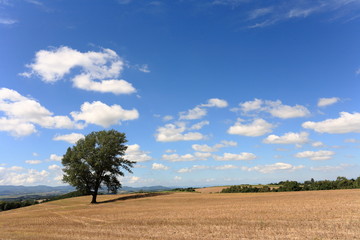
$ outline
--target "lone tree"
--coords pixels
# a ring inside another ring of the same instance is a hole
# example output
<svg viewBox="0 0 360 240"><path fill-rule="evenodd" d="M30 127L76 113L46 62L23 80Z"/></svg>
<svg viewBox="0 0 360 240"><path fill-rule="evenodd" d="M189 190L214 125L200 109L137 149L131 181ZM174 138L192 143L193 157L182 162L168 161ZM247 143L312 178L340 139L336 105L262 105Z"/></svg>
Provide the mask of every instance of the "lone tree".
<svg viewBox="0 0 360 240"><path fill-rule="evenodd" d="M63 157L62 162L64 169L63 181L68 183L84 194L92 195L92 199L91 203L96 203L96 199L98 194L98 190L102 188L102 186L106 186L111 193L116 193L121 184L117 177L120 176L124 176L123 169L130 173L132 173L131 169L136 162L127 160L124 157L127 146L123 144L127 142L125 134L114 130L105 131L92 132L83 139L80 139L75 146L68 148L66 153Z"/></svg>

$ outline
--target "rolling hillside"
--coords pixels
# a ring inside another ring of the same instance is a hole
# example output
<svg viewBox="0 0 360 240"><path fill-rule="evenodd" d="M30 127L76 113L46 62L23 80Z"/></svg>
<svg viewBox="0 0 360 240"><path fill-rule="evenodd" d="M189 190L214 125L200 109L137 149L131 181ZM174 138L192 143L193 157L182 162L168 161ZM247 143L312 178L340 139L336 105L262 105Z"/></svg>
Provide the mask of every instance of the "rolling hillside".
<svg viewBox="0 0 360 240"><path fill-rule="evenodd" d="M140 194L106 195L99 196L99 204L91 205L89 196L61 200L4 212L0 212L0 239L22 239L26 240L53 239L179 239L356 239L360 234L360 190L334 190L328 191L265 193L233 194L180 193L162 194Z"/></svg>

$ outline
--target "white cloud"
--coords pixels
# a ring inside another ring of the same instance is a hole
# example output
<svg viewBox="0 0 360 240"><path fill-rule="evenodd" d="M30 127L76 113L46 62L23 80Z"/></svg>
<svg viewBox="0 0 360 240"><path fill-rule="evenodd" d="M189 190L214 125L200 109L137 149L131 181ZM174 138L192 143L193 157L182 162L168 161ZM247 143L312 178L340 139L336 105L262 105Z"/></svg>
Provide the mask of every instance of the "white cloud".
<svg viewBox="0 0 360 240"><path fill-rule="evenodd" d="M256 97L253 101L249 101L242 103L239 104L240 108L240 110L244 112L257 111L262 109L262 104L263 106L264 101L260 99L256 99Z"/></svg>
<svg viewBox="0 0 360 240"><path fill-rule="evenodd" d="M57 135L53 137L53 140L56 141L65 141L69 143L74 144L79 140L84 138L86 137L82 134L78 133L70 133L72 134L61 135Z"/></svg>
<svg viewBox="0 0 360 240"><path fill-rule="evenodd" d="M336 134L351 133L360 133L360 113L353 113L353 114L346 112L341 112L339 118L335 119L328 119L320 122L316 122L308 121L303 123L302 126L303 128L312 129L317 132L324 133Z"/></svg>
<svg viewBox="0 0 360 240"><path fill-rule="evenodd" d="M214 152L220 150L214 146L213 147L209 146L206 144L201 145L197 144L193 144L192 147L195 151L208 152Z"/></svg>
<svg viewBox="0 0 360 240"><path fill-rule="evenodd" d="M208 160L206 159L212 156L212 155L211 153L205 152L195 152L194 154L198 161L199 160Z"/></svg>
<svg viewBox="0 0 360 240"><path fill-rule="evenodd" d="M64 128L62 129L82 128L83 126L74 122L67 116L56 116L48 110L35 100L21 95L16 91L11 89L5 88L0 88L0 111L4 112L5 116L0 118L0 131L5 131L9 132L13 135L18 136L24 136L29 135L36 132L35 124L36 124L44 128Z"/></svg>
<svg viewBox="0 0 360 240"><path fill-rule="evenodd" d="M254 112L252 111L261 112L267 112L271 114L272 116L284 119L300 117L305 117L309 115L310 114L309 110L305 107L301 105L297 105L293 106L285 105L279 100L275 101L256 99L256 98L252 101L248 101L243 103L239 103L240 109L243 113ZM237 110L239 109L234 109Z"/></svg>
<svg viewBox="0 0 360 240"><path fill-rule="evenodd" d="M102 93L111 92L115 94L129 94L135 92L135 90L133 86L128 82L124 80L102 80L101 82L95 81L93 81L90 74L82 74L73 78L73 83L74 87L85 90L91 91L102 92Z"/></svg>
<svg viewBox="0 0 360 240"><path fill-rule="evenodd" d="M163 117L163 121L169 121L174 119L174 117L170 115L167 115Z"/></svg>
<svg viewBox="0 0 360 240"><path fill-rule="evenodd" d="M212 98L211 100L210 98L206 104L201 104L200 107L213 107L224 108L228 106L228 104L226 100L216 98Z"/></svg>
<svg viewBox="0 0 360 240"><path fill-rule="evenodd" d="M201 145L197 144L193 144L192 147L195 151L208 152L214 152L218 151L222 148L227 147L232 147L237 146L237 142L231 141L221 141L221 143L220 144L216 144L213 146L209 146L206 144Z"/></svg>
<svg viewBox="0 0 360 240"><path fill-rule="evenodd" d="M125 158L131 161L140 162L144 162L148 161L152 159L152 157L147 154L150 152L146 152L141 150L139 145L137 144L132 144L134 145L129 145L126 151L126 155Z"/></svg>
<svg viewBox="0 0 360 240"><path fill-rule="evenodd" d="M207 115L207 110L199 107L194 107L196 108L191 109L186 112L181 112L179 113L180 117L178 117L182 120L192 120L199 119Z"/></svg>
<svg viewBox="0 0 360 240"><path fill-rule="evenodd" d="M162 164L158 163L153 163L152 165L152 169L155 170L167 170L170 168Z"/></svg>
<svg viewBox="0 0 360 240"><path fill-rule="evenodd" d="M333 166L325 166L311 167L310 170L315 171L331 172L332 171L340 171L352 166L353 165L347 164L339 164L341 165Z"/></svg>
<svg viewBox="0 0 360 240"><path fill-rule="evenodd" d="M243 19L249 23L248 28L259 28L271 26L277 23L290 20L296 18L306 18L315 14L326 13L323 16L329 17L332 21L340 19L344 21L350 21L357 19L359 7L358 1L352 0L321 1L315 0L287 1L278 1L274 4L270 4L267 2L261 3L254 8L246 4L252 1L232 0L217 0L213 2L219 2L223 5L227 5L234 8L239 6L240 4L245 5L243 8L250 8L249 13L246 19Z"/></svg>
<svg viewBox="0 0 360 240"><path fill-rule="evenodd" d="M49 176L49 172L48 172L44 170L40 171L33 169L21 169L24 171L20 172L19 173L20 169L18 169L4 168L0 167L0 185L29 185L40 184L46 182L47 182L47 177Z"/></svg>
<svg viewBox="0 0 360 240"><path fill-rule="evenodd" d="M278 101L266 101L268 108L267 110L272 116L284 119L300 117L304 117L310 115L310 113L307 108L301 105L290 106L288 105L283 105L281 101L277 100Z"/></svg>
<svg viewBox="0 0 360 240"><path fill-rule="evenodd" d="M237 169L238 167L233 165L227 164L228 165L218 166L214 167L215 170L226 170L233 169Z"/></svg>
<svg viewBox="0 0 360 240"><path fill-rule="evenodd" d="M189 161L194 161L199 159L194 156L195 155L189 154L182 155L176 154L163 154L162 157L163 160L166 160L172 162Z"/></svg>
<svg viewBox="0 0 360 240"><path fill-rule="evenodd" d="M203 170L211 168L209 166L199 165L194 165L190 168L182 168L177 171L179 173L187 173L197 170Z"/></svg>
<svg viewBox="0 0 360 240"><path fill-rule="evenodd" d="M313 142L311 145L314 147L323 147L326 145L320 141L315 141L317 142Z"/></svg>
<svg viewBox="0 0 360 240"><path fill-rule="evenodd" d="M72 117L77 121L83 120L88 124L94 124L99 125L106 128L112 125L116 124L120 124L121 121L132 120L136 119L140 116L136 109L128 110L123 109L120 105L115 104L111 106L105 104L100 101L95 101L91 103L87 102L82 104L81 108L81 112L71 112Z"/></svg>
<svg viewBox="0 0 360 240"><path fill-rule="evenodd" d="M195 124L190 127L189 130L199 130L203 128L205 126L210 124L209 121L202 121L200 122Z"/></svg>
<svg viewBox="0 0 360 240"><path fill-rule="evenodd" d="M157 133L155 134L156 140L156 141L161 142L167 142L184 141L201 140L206 139L204 135L198 132L189 132L185 133L185 131L189 130L186 126L186 124L182 122L177 122L179 123L171 124L166 124L165 126L157 128Z"/></svg>
<svg viewBox="0 0 360 240"><path fill-rule="evenodd" d="M345 139L344 142L349 143L360 143L360 140L352 138L350 139Z"/></svg>
<svg viewBox="0 0 360 240"><path fill-rule="evenodd" d="M293 165L286 163L278 162L273 164L267 165L260 165L253 167L242 167L242 170L247 171L255 171L263 173L271 173L275 171L283 170L288 171L293 171L304 168L306 166L301 165L297 166L293 166Z"/></svg>
<svg viewBox="0 0 360 240"><path fill-rule="evenodd" d="M308 158L312 160L326 160L331 159L335 152L331 151L323 150L319 151L308 151L300 152L296 154L295 153L295 157L300 158Z"/></svg>
<svg viewBox="0 0 360 240"><path fill-rule="evenodd" d="M255 137L263 135L267 133L270 133L275 126L274 125L267 122L266 120L262 119L255 119L252 123L248 124L242 124L243 120L242 119L238 119L236 123L228 129L227 133L232 134Z"/></svg>
<svg viewBox="0 0 360 240"><path fill-rule="evenodd" d="M52 171L57 170L61 170L61 167L55 164L48 166L49 171L50 170L54 170Z"/></svg>
<svg viewBox="0 0 360 240"><path fill-rule="evenodd" d="M148 65L146 64L142 64L144 65L138 65L136 66L139 71L146 73L150 73L150 70Z"/></svg>
<svg viewBox="0 0 360 240"><path fill-rule="evenodd" d="M22 121L24 120L16 119L8 119L3 117L1 118L0 119L0 131L10 132L12 134L11 135L19 137L22 136L26 136L37 132L35 126L31 123L27 123Z"/></svg>
<svg viewBox="0 0 360 240"><path fill-rule="evenodd" d="M8 170L13 171L21 171L26 170L22 167L18 166L13 166L9 168L8 169Z"/></svg>
<svg viewBox="0 0 360 240"><path fill-rule="evenodd" d="M223 156L213 155L213 158L218 161L237 161L252 160L256 158L256 155L252 153L244 152L243 152L239 154L228 153L224 153Z"/></svg>
<svg viewBox="0 0 360 240"><path fill-rule="evenodd" d="M140 177L134 176L130 176L132 177L127 178L127 182L130 183L136 183L140 181Z"/></svg>
<svg viewBox="0 0 360 240"><path fill-rule="evenodd" d="M323 107L331 105L336 103L341 99L337 97L333 97L331 98L320 98L318 101L317 106L319 107Z"/></svg>
<svg viewBox="0 0 360 240"><path fill-rule="evenodd" d="M175 153L177 151L173 149L168 149L164 151L167 153Z"/></svg>
<svg viewBox="0 0 360 240"><path fill-rule="evenodd" d="M73 77L74 86L78 88L91 91L106 92L110 92L116 94L128 94L136 92L135 88L129 83L124 80L113 79L119 77L125 66L125 62L111 49L104 49L100 52L95 52L91 51L83 53L65 46L57 48L50 50L41 50L37 52L33 63L27 65L30 71L21 74L26 77L34 75L38 75L44 82L53 83L62 79L77 67L81 72Z"/></svg>
<svg viewBox="0 0 360 240"><path fill-rule="evenodd" d="M64 156L59 156L55 154L51 154L49 160L52 161L61 161L63 157Z"/></svg>
<svg viewBox="0 0 360 240"><path fill-rule="evenodd" d="M305 132L297 133L290 132L286 133L282 136L272 135L270 135L262 141L265 143L268 144L303 144L308 142L309 140L308 138L309 134Z"/></svg>
<svg viewBox="0 0 360 240"><path fill-rule="evenodd" d="M179 181L183 179L182 178L181 176L175 176L174 179L175 181Z"/></svg>
<svg viewBox="0 0 360 240"><path fill-rule="evenodd" d="M42 163L42 161L40 160L26 160L25 163L33 165Z"/></svg>

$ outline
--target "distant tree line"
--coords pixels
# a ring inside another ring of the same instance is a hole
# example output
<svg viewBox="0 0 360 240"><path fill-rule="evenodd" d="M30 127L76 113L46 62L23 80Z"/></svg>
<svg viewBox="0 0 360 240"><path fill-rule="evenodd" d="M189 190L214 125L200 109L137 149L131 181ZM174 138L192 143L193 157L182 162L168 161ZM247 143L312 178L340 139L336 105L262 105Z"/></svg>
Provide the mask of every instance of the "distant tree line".
<svg viewBox="0 0 360 240"><path fill-rule="evenodd" d="M348 179L345 177L337 177L335 181L327 180L315 181L313 178L309 181L305 181L304 183L300 183L296 181L282 181L278 183L274 183L268 184L276 187L270 187L266 185L260 187L249 185L237 185L231 186L222 190L221 193L236 193L259 192L273 192L296 191L300 191L323 190L348 189L360 188L360 176L356 179Z"/></svg>
<svg viewBox="0 0 360 240"><path fill-rule="evenodd" d="M175 188L170 191L185 192L195 192L195 188L191 187L187 187L189 188Z"/></svg>
<svg viewBox="0 0 360 240"><path fill-rule="evenodd" d="M21 200L23 199L18 200L0 201L0 211L4 211L19 208L28 206L40 203L41 202L45 202L63 199L81 196L85 195L78 191L74 191L65 194L54 196L49 196L43 197L45 196L39 196L35 199L31 199Z"/></svg>
<svg viewBox="0 0 360 240"><path fill-rule="evenodd" d="M33 199L26 199L28 200L16 201L0 201L0 211L4 211L18 208L23 207L29 206L31 205L38 204L38 201Z"/></svg>

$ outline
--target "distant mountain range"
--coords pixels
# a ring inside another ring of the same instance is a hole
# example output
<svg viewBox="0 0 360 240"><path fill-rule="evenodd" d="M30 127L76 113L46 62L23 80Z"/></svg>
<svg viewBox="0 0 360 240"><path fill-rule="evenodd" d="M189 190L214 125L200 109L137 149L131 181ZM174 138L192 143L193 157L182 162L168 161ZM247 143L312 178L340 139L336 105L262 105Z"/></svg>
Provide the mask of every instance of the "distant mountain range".
<svg viewBox="0 0 360 240"><path fill-rule="evenodd" d="M24 186L4 185L0 185L0 198L3 198L11 196L15 196L38 195L46 196L51 195L59 195L74 191L75 191L75 188L71 186L61 186L53 187L44 185L32 186ZM172 188L161 186L139 187L129 187L125 186L118 190L121 193L127 192L150 191L162 191L171 190Z"/></svg>

